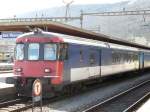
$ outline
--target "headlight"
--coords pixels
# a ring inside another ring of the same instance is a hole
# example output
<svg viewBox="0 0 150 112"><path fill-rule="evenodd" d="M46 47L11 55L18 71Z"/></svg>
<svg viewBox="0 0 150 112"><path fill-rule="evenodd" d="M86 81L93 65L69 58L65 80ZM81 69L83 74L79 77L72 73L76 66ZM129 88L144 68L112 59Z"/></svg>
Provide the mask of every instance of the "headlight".
<svg viewBox="0 0 150 112"><path fill-rule="evenodd" d="M45 73L50 73L51 71L51 70L47 68L45 69L44 70Z"/></svg>
<svg viewBox="0 0 150 112"><path fill-rule="evenodd" d="M15 71L17 72L21 72L22 70L22 68L16 68Z"/></svg>

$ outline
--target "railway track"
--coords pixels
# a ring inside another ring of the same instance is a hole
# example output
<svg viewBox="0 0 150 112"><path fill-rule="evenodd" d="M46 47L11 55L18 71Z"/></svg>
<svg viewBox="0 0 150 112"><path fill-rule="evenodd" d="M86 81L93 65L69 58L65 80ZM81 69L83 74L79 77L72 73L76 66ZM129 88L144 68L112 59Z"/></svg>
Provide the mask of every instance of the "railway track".
<svg viewBox="0 0 150 112"><path fill-rule="evenodd" d="M150 92L145 95L140 99L128 108L125 110L123 111L126 112L133 112L137 110L138 110L138 109L143 103L147 101L148 98L150 98Z"/></svg>
<svg viewBox="0 0 150 112"><path fill-rule="evenodd" d="M135 110L137 108L137 104L141 103L142 99L146 99L145 98L150 95L148 95L150 91L150 80L143 82L142 83L135 86L127 90L116 95L101 102L97 102L91 106L90 104L89 108L83 109L79 110L81 111L88 112L128 112L132 110Z"/></svg>
<svg viewBox="0 0 150 112"><path fill-rule="evenodd" d="M5 102L0 103L0 112L17 112L24 111L28 109L32 108L32 103L31 99L27 101L26 99L26 101L22 99L19 100L19 98L17 101L13 100L15 101L11 100L13 101L7 101L4 103ZM75 95L77 95L79 94L74 94L74 95L68 96L55 97L51 99L47 100L43 100L43 105L51 104L52 103L59 101L66 99L64 98L72 97ZM89 89L85 90L85 92L89 91L93 89L98 88L102 86L102 84L98 85L100 86L97 85L97 87L93 87L93 86ZM122 80L122 79L123 78L119 79ZM109 80L108 82L110 82ZM114 82L116 82L115 80ZM108 83L107 84L108 86ZM104 85L105 87L105 84Z"/></svg>
<svg viewBox="0 0 150 112"><path fill-rule="evenodd" d="M0 112L18 112L23 111L32 107L32 103L31 100L27 99L17 98L19 99L10 100L3 102L0 103Z"/></svg>
<svg viewBox="0 0 150 112"><path fill-rule="evenodd" d="M0 104L0 112L19 112L24 111L28 109L31 109L33 107L32 100L30 99L26 100L28 99L17 99L9 101L1 103ZM43 106L57 101L63 99L64 99L64 98L60 96L61 97L54 97L50 99L46 99L42 101ZM35 107L41 104L38 104L41 102L37 103L36 102Z"/></svg>
<svg viewBox="0 0 150 112"><path fill-rule="evenodd" d="M32 100L30 99L31 100L17 99L13 99L15 100L11 100L3 102L0 103L0 112L5 112L3 111L8 112L17 112L24 111L28 109L32 108L33 104L32 106ZM57 96L50 99L47 99L43 100L43 105L45 105L56 102L56 101L60 101L66 99L64 98L74 97L72 96L77 95L81 93L79 92L77 93L73 93L69 95L67 94L68 95L61 94L64 96ZM99 84L98 86L87 88L89 89L83 90L81 91L83 92L88 92L86 91L94 89L100 86Z"/></svg>

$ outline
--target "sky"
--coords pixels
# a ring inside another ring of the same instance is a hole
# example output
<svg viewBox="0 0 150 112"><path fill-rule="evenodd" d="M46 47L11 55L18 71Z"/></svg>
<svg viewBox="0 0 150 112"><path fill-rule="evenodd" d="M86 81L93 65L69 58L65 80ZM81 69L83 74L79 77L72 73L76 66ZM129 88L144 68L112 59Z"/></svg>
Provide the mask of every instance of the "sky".
<svg viewBox="0 0 150 112"><path fill-rule="evenodd" d="M18 14L19 14L31 11L37 11L44 8L49 8L59 6L63 6L66 4L62 2L64 1L62 0L0 0L1 5L0 6L0 18L11 18ZM128 1L126 0L73 0L73 3L71 4L97 4L110 3L114 3L122 1ZM72 1L70 0L63 0L66 1Z"/></svg>

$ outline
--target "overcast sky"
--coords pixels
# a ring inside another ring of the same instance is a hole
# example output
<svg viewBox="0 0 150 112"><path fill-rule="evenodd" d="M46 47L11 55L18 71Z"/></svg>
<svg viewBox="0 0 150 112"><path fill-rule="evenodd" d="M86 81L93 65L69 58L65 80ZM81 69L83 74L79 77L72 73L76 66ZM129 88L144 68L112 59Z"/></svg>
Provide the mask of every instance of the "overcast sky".
<svg viewBox="0 0 150 112"><path fill-rule="evenodd" d="M57 6L64 6L63 0L0 0L1 5L0 6L0 18L9 17L13 17L15 15L26 12L33 11L38 11L39 9L48 8L54 7ZM122 1L128 1L126 0L72 0L74 1L73 4L97 4L110 3L114 3Z"/></svg>

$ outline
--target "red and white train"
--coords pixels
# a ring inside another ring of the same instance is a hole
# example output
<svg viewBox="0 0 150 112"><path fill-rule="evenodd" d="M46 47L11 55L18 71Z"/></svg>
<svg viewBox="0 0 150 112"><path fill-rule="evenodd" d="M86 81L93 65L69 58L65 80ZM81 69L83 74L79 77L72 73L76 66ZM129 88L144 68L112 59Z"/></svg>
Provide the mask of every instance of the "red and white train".
<svg viewBox="0 0 150 112"><path fill-rule="evenodd" d="M120 45L110 43L106 43L99 41L70 36L68 35L57 34L48 32L36 31L37 32L32 32L24 34L20 36L16 39L15 57L14 68L14 74L18 76L14 78L17 89L19 94L30 96L32 88L33 81L38 78L42 79L43 87L43 95L47 96L48 95L52 96L59 92L63 91L63 89L68 87L72 87L71 85L83 84L88 81L93 80L98 80L104 77L112 75L116 75L119 73L134 71L138 71L150 67L150 52L146 50L140 50L136 48Z"/></svg>

